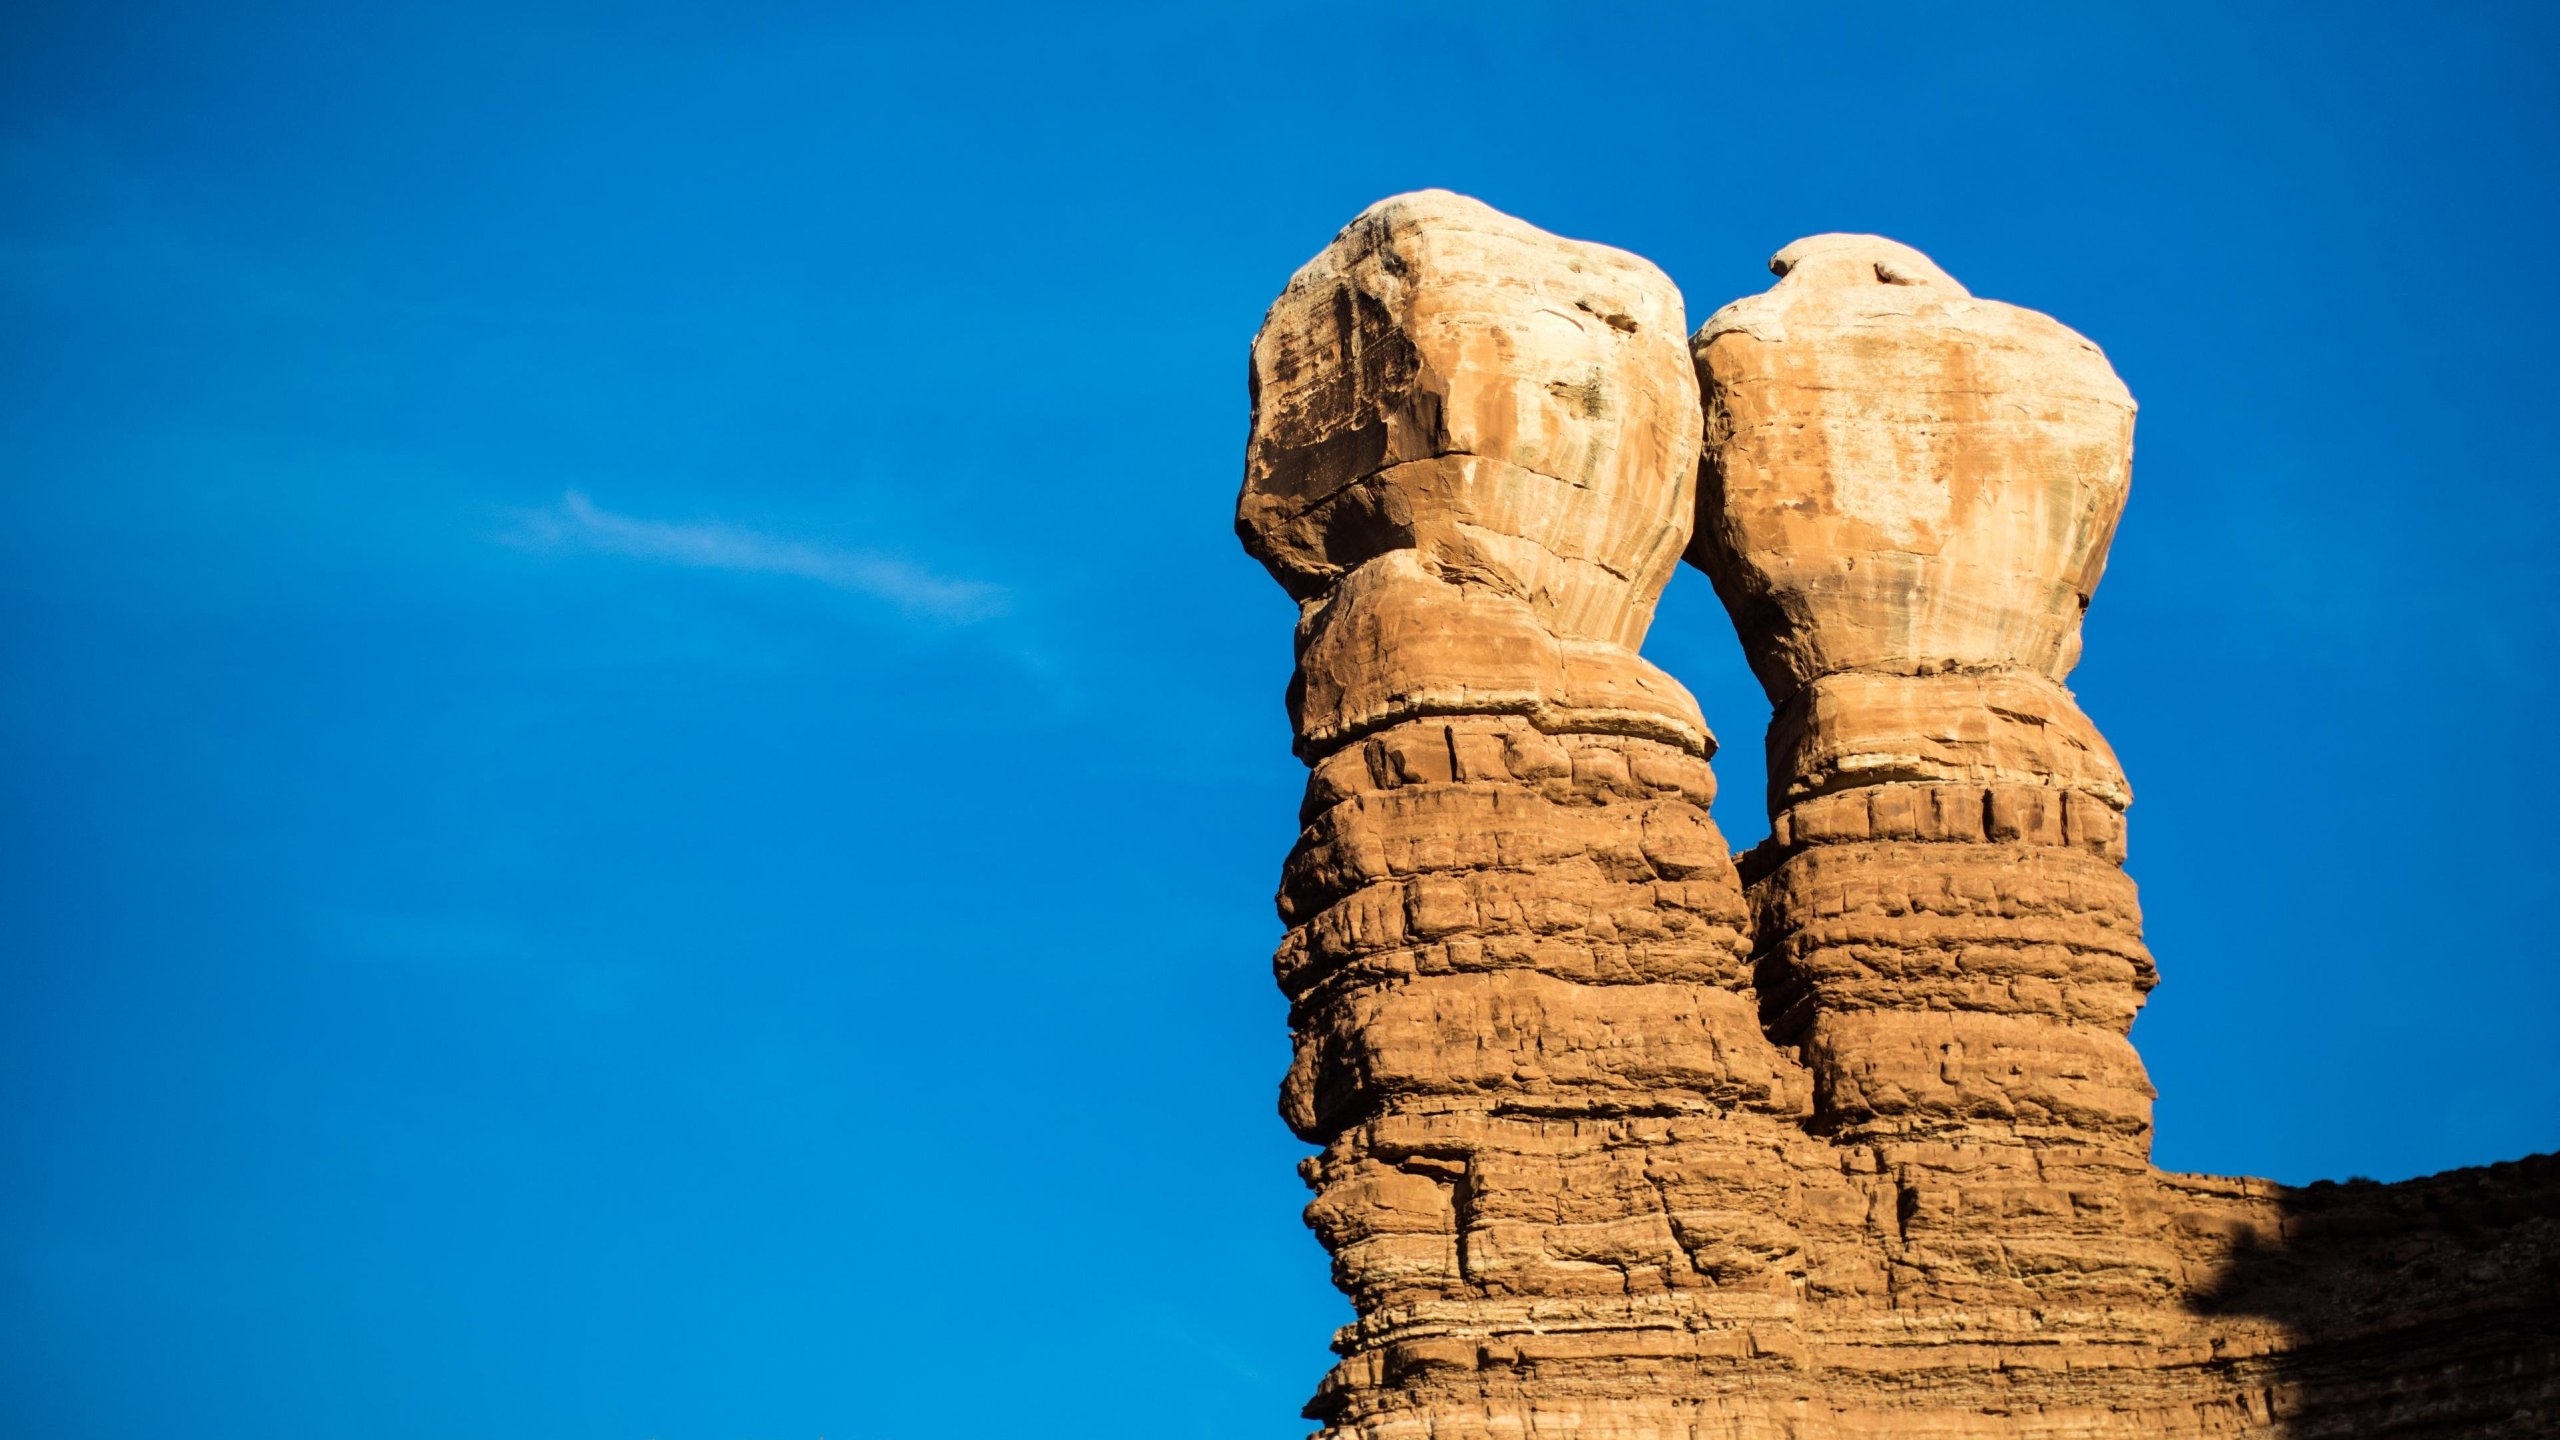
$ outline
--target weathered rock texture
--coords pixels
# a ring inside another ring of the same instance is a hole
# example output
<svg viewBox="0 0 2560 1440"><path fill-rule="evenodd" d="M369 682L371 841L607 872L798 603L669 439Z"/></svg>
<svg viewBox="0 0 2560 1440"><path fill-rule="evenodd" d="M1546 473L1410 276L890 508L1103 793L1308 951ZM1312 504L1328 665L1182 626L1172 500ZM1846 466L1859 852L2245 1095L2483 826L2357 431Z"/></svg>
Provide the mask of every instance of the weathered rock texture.
<svg viewBox="0 0 2560 1440"><path fill-rule="evenodd" d="M1301 605L1290 710L1312 777L1278 901L1289 930L1275 963L1298 1041L1281 1108L1311 1144L1309 1217L1356 1312L1309 1413L1333 1436L1386 1440L2293 1435L2534 1435L2560 1430L2560 1163L2547 1158L2391 1186L2283 1187L2157 1172L2148 1165L2150 1088L2125 1033L2154 976L2124 858L2125 779L2064 686L2127 482L2133 403L2094 347L2044 316L1973 298L1921 255L1875 237L1821 236L1780 252L1776 288L1718 312L1684 349L1680 297L1652 266L1433 191L1372 206L1291 281L1253 345L1254 416L1238 532ZM1770 696L1771 840L1736 863L1710 819L1712 739L1687 692L1636 654L1671 565L1685 551L1712 574Z"/></svg>
<svg viewBox="0 0 2560 1440"><path fill-rule="evenodd" d="M1816 1078L1816 1127L1840 1139L2069 1144L2147 1155L2152 1091L2125 1034L2155 977L2131 883L2120 870L2129 792L2112 753L2061 683L2080 653L2080 628L2127 492L2134 404L2096 347L2045 316L1973 297L1921 255L1877 237L1823 235L1779 252L1775 288L1717 311L1692 342L1710 416L1693 558L1713 577L1777 712L1768 734L1772 842L1753 857L1763 1001L1780 1042L1801 1046Z"/></svg>
<svg viewBox="0 0 2560 1440"><path fill-rule="evenodd" d="M1430 715L1518 715L1551 732L1578 730L1647 736L1703 755L1709 741L1692 697L1635 652L1685 540L1701 414L1682 348L1681 298L1659 270L1621 251L1563 242L1460 196L1426 192L1373 206L1289 283L1253 347L1254 422L1237 524L1245 543L1301 604L1292 715L1309 759L1395 722Z"/></svg>

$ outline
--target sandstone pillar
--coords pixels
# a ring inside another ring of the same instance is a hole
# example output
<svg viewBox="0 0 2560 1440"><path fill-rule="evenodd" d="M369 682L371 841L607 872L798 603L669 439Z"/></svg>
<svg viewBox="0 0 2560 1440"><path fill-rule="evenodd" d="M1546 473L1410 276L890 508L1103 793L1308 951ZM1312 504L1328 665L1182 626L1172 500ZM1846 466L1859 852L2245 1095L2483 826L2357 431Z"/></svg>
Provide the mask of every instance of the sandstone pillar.
<svg viewBox="0 0 2560 1440"><path fill-rule="evenodd" d="M2304 1191L2150 1168L2150 1088L2125 1033L2154 976L2123 854L2124 776L2064 686L2127 484L2133 404L2095 347L2044 316L1975 298L1915 251L1869 236L1819 236L1779 252L1775 288L1716 313L1681 354L1679 296L1652 266L1434 191L1368 209L1288 284L1253 344L1253 419L1237 529L1300 606L1290 712L1310 780L1277 901L1287 932L1274 962L1296 1040L1281 1111L1311 1145L1308 1216L1356 1313L1309 1413L1339 1440L2121 1440L2286 1434L2541 1435L2560 1412L2559 1163ZM1712 740L1689 695L1636 652L1682 549L1711 573L1770 697L1770 839L1735 866L1709 816Z"/></svg>
<svg viewBox="0 0 2560 1440"><path fill-rule="evenodd" d="M1811 1087L1762 1033L1745 963L1745 908L1726 844L1709 818L1711 737L1686 691L1635 653L1690 527L1700 418L1677 291L1653 266L1619 251L1560 239L1455 195L1428 191L1373 205L1291 280L1253 344L1253 425L1237 527L1247 547L1300 603L1291 715L1312 778L1277 903L1289 930L1275 961L1297 1041L1282 1112L1311 1143L1309 1216L1358 1315L1336 1338L1341 1361L1308 1411L1335 1435L1373 1437L1682 1436L1789 1373L1808 1255L1790 1159Z"/></svg>
<svg viewBox="0 0 2560 1440"><path fill-rule="evenodd" d="M2095 346L2046 316L1971 295L1917 251L1876 237L1831 235L1796 242L1773 259L1774 288L1719 310L1692 340L1709 419L1693 559L1712 576L1776 711L1768 739L1772 838L1752 859L1762 988L1775 1038L1801 1046L1816 1080L1816 1128L1840 1139L2063 1142L2147 1157L2152 1091L2125 1034L2154 978L2131 882L2121 873L2128 788L2112 752L2064 687L2128 484L2134 403Z"/></svg>

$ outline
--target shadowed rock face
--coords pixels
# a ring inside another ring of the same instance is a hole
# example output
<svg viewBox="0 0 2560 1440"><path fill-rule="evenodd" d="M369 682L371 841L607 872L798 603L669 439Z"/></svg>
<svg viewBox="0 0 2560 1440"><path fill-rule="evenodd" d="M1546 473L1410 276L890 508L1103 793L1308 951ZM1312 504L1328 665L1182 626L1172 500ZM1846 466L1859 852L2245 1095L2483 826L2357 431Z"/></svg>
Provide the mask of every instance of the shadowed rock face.
<svg viewBox="0 0 2560 1440"><path fill-rule="evenodd" d="M1297 1040L1282 1113L1311 1144L1308 1215L1357 1311L1309 1415L1346 1438L1651 1437L2538 1435L2560 1430L2560 1163L2544 1159L2385 1186L2286 1188L2151 1169L2148 1082L2124 1035L2154 977L2123 855L2129 790L2103 740L2064 688L2128 479L2132 403L2094 346L2042 315L1975 298L1921 254L1873 236L1817 236L1779 252L1775 288L1717 312L1683 350L1678 294L1645 263L1432 191L1372 206L1291 281L1254 343L1254 416L1238 533L1301 606L1291 717L1312 775L1278 902L1288 933L1274 962ZM1735 863L1709 817L1712 742L1687 693L1634 653L1682 550L1711 573L1770 697L1771 839Z"/></svg>

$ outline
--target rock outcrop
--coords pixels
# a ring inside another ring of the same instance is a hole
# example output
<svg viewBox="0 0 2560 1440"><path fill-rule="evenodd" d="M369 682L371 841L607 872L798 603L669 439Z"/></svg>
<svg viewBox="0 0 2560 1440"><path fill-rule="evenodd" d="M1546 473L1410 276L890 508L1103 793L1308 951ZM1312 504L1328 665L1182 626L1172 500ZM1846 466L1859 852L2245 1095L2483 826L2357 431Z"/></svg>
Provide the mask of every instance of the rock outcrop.
<svg viewBox="0 0 2560 1440"><path fill-rule="evenodd" d="M1562 241L1465 198L1433 191L1372 206L1288 284L1252 348L1253 427L1237 524L1241 538L1301 605L1292 717L1308 759L1402 719L1433 715L1519 715L1543 729L1641 735L1703 755L1710 742L1693 698L1635 652L1686 540L1700 413L1683 349L1680 295L1656 268L1620 251Z"/></svg>
<svg viewBox="0 0 2560 1440"><path fill-rule="evenodd" d="M2543 1434L2560 1421L2560 1164L2542 1160L2391 1186L2283 1187L2154 1171L2148 1163L2150 1087L2125 1033L2154 976L2125 859L2125 777L2064 686L2128 482L2133 403L2094 346L2042 315L1974 298L1920 254L1877 237L1818 236L1780 252L1774 289L1721 310L1684 346L1681 298L1654 267L1434 191L1374 205L1292 280L1258 335L1240 536L1301 606L1289 707L1311 780L1278 900L1288 930L1275 963L1297 1040L1282 1113L1310 1144L1308 1215L1356 1312L1309 1414L1341 1438L1681 1437ZM1736 862L1710 819L1712 737L1687 692L1637 654L1670 568L1684 552L1712 575L1770 697L1770 840Z"/></svg>
<svg viewBox="0 0 2560 1440"><path fill-rule="evenodd" d="M1764 1034L1748 983L1745 903L1728 848L1710 819L1712 741L1687 692L1635 653L1691 526L1700 417L1679 295L1659 270L1617 251L1561 240L1461 197L1429 192L1375 205L1293 279L1253 345L1254 423L1238 531L1302 606L1290 709L1313 775L1279 901L1290 930L1276 962L1298 1040L1282 1110L1299 1135L1324 1148L1304 1169L1317 1196L1307 1212L1359 1314L1310 1413L1350 1436L1489 1436L1656 1413L1652 1399L1623 1393L1636 1372L1734 1371L1783 1348L1802 1242L1782 1218L1790 1179L1763 1161L1800 1138L1810 1085Z"/></svg>
<svg viewBox="0 0 2560 1440"><path fill-rule="evenodd" d="M2112 752L2063 685L2128 487L2134 403L2095 346L2045 316L1972 296L1916 251L1875 237L1833 235L1797 242L1773 259L1778 285L1715 313L1692 342L1709 415L1694 558L1713 578L1776 711L1768 736L1772 840L1754 859L1763 996L1777 1040L1801 1047L1816 1076L1816 1128L1841 1139L2048 1142L2148 1155L2151 1090L2126 1034L2155 977L2124 859L2123 811L2132 798Z"/></svg>

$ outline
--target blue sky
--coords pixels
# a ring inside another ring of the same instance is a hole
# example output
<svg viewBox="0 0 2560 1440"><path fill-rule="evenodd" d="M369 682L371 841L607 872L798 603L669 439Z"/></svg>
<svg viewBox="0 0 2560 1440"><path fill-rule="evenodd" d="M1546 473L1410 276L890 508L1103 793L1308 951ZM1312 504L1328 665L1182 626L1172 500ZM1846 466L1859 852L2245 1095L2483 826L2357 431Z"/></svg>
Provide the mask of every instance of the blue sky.
<svg viewBox="0 0 2560 1440"><path fill-rule="evenodd" d="M2133 865L2166 981L2135 1032L2162 1092L2157 1158L2179 1169L2394 1178L2560 1144L2547 790L2560 633L2552 608L2555 26L2547 7L1021 7L73 6L35 3L0 18L0 1092L0 1431L55 1437L443 1437L1290 1436L1340 1319L1272 1101L1286 1051L1269 900L1300 786L1281 708L1291 607L1232 542L1248 336L1287 275L1369 200L1433 184L1661 263L1703 319L1799 234L1872 229L1921 246L1977 292L2046 309L2103 343L2143 404L2135 489L2074 685L2134 775ZM1757 838L1761 702L1704 580L1683 575L1649 644L1721 730L1728 834Z"/></svg>

